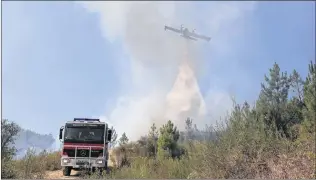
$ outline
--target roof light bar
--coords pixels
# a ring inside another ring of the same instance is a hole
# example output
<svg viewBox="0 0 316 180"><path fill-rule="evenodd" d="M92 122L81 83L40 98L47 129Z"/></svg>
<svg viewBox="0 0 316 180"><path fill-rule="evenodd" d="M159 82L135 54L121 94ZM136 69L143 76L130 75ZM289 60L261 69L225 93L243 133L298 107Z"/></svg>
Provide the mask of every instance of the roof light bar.
<svg viewBox="0 0 316 180"><path fill-rule="evenodd" d="M100 119L96 119L84 118L74 118L74 121L96 121L100 122Z"/></svg>

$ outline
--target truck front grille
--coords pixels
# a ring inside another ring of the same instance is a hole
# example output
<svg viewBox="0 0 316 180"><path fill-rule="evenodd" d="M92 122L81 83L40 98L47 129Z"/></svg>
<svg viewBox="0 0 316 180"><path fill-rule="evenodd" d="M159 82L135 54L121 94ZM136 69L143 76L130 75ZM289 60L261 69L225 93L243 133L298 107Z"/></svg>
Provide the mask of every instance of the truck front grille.
<svg viewBox="0 0 316 180"><path fill-rule="evenodd" d="M89 157L89 150L85 149L79 149L78 147L76 156L79 157ZM64 152L67 153L68 157L75 157L75 149L64 149ZM91 157L99 157L103 151L104 150L91 150Z"/></svg>

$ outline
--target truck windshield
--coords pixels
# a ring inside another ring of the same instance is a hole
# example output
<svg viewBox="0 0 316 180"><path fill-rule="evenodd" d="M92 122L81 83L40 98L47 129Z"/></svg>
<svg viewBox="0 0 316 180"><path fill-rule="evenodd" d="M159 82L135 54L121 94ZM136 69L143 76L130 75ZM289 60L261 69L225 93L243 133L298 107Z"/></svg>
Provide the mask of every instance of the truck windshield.
<svg viewBox="0 0 316 180"><path fill-rule="evenodd" d="M98 143L103 144L104 142L104 136L105 126L103 125L96 125L76 124L69 124L67 125L66 125L64 137L64 142L79 143Z"/></svg>

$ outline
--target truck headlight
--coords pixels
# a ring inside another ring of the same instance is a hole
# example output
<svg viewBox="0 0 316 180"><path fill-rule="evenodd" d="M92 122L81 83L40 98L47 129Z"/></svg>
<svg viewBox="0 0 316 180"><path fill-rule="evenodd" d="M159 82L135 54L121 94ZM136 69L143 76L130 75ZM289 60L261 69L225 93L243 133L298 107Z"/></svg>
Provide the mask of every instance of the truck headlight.
<svg viewBox="0 0 316 180"><path fill-rule="evenodd" d="M102 164L103 162L103 160L96 160L97 165L98 164Z"/></svg>
<svg viewBox="0 0 316 180"><path fill-rule="evenodd" d="M69 163L71 161L68 159L63 159L63 163Z"/></svg>

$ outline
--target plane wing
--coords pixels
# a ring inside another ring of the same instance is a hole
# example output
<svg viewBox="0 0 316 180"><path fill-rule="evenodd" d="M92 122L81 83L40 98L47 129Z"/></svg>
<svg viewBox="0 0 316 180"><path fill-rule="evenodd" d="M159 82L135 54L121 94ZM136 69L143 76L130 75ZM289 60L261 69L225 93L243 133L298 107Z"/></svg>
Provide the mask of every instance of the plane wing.
<svg viewBox="0 0 316 180"><path fill-rule="evenodd" d="M165 26L165 30L168 30L166 29L179 33L181 33L181 30L176 29L168 26Z"/></svg>
<svg viewBox="0 0 316 180"><path fill-rule="evenodd" d="M189 36L180 35L183 37L190 40L197 41L197 39Z"/></svg>
<svg viewBox="0 0 316 180"><path fill-rule="evenodd" d="M205 36L194 33L190 33L189 35L193 37L203 39L207 41L210 41L212 39L209 37Z"/></svg>

